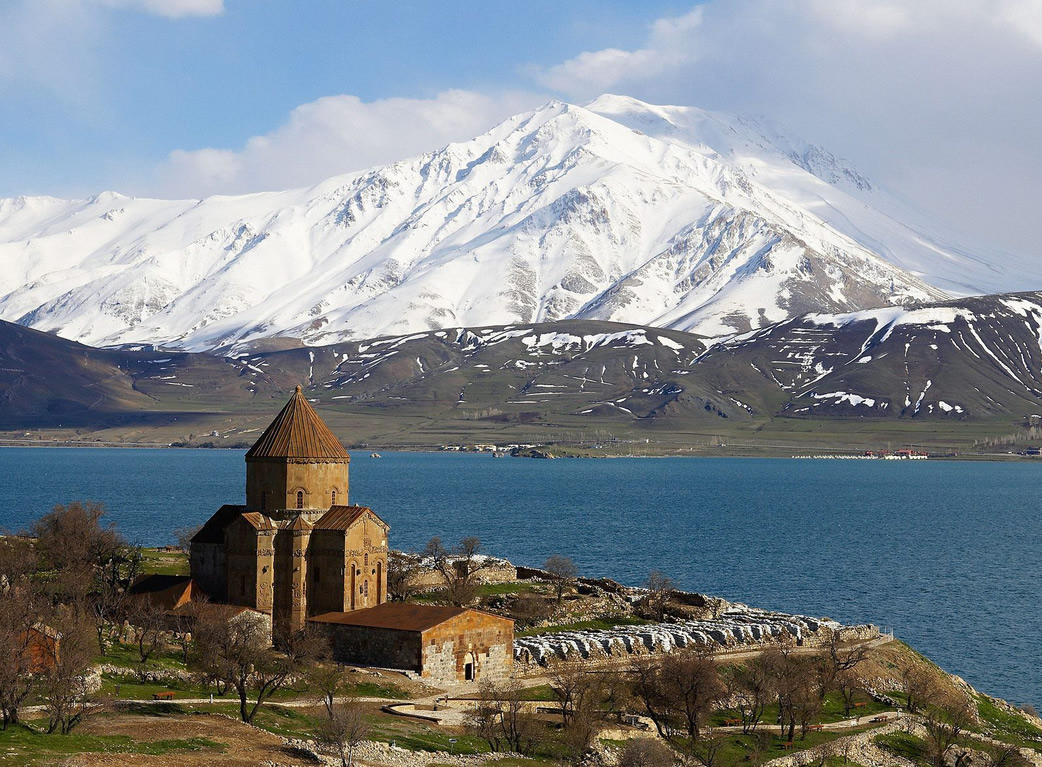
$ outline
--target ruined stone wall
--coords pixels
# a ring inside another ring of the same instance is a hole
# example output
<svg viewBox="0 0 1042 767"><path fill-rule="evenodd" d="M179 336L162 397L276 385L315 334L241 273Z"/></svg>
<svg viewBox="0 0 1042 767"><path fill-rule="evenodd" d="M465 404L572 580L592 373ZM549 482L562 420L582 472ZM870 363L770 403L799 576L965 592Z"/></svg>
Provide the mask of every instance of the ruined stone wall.
<svg viewBox="0 0 1042 767"><path fill-rule="evenodd" d="M342 663L400 669L420 672L422 659L421 646L421 633L388 629L331 624L317 624L326 627L329 632L334 659Z"/></svg>
<svg viewBox="0 0 1042 767"><path fill-rule="evenodd" d="M514 647L514 660L522 668L548 665L556 660L584 659L665 653L695 645L707 645L725 649L737 649L760 646L783 640L793 640L800 646L818 646L827 641L833 631L840 631L844 641L870 639L880 635L875 626L844 627L834 621L745 608L726 611L717 619L697 620L637 626L624 626L602 631L581 631L552 633L518 639Z"/></svg>

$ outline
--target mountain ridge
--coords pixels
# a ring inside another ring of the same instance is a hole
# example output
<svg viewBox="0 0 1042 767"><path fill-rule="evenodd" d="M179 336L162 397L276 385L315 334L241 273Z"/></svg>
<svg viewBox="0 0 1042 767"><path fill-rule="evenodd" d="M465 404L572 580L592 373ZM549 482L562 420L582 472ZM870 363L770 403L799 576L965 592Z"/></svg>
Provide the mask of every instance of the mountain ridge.
<svg viewBox="0 0 1042 767"><path fill-rule="evenodd" d="M929 271L973 279L974 263L872 208L865 214L864 194L883 199L870 181L829 153L806 143L765 135L750 122L683 107L656 107L620 97L601 97L586 108L557 102L508 119L480 137L390 165L329 179L307 189L181 201L135 199L108 192L77 203L37 197L0 200L0 257L11 267L0 283L0 318L96 345L157 344L196 351L254 343L275 336L291 336L310 344L450 327L586 319L668 327L719 336L746 331L813 310L838 312L943 299L946 292L921 278ZM905 266L891 264L874 250L902 251Z"/></svg>

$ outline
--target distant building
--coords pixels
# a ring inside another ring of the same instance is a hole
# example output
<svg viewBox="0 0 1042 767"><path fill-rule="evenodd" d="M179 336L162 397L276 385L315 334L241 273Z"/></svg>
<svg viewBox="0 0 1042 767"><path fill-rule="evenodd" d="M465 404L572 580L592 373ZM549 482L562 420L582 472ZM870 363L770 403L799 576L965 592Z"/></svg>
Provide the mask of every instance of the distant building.
<svg viewBox="0 0 1042 767"><path fill-rule="evenodd" d="M380 605L386 601L387 526L370 508L348 505L349 454L308 403L299 385L290 400L246 455L246 504L222 506L192 539L190 557L192 579L212 600L252 608L271 615L275 632L300 630L309 616L334 611L350 611Z"/></svg>
<svg viewBox="0 0 1042 767"><path fill-rule="evenodd" d="M352 612L334 612L311 618L313 624L325 626L330 634L335 658L340 661L410 671L431 682L451 683L510 677L513 670L513 620L469 608L428 606L405 603L387 603L376 607Z"/></svg>

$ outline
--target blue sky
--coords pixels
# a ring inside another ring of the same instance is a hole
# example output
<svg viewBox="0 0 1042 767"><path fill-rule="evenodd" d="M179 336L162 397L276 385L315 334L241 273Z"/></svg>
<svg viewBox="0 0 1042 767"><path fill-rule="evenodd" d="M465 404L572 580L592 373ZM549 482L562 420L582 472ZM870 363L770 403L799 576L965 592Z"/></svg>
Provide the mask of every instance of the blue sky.
<svg viewBox="0 0 1042 767"><path fill-rule="evenodd" d="M1035 225L1042 202L1038 172L1042 162L1042 0L704 0L700 3L604 0L501 2L490 0L383 2L303 0L0 0L0 197L21 194L84 196L107 188L134 194L189 197L306 185L341 172L390 161L475 135L509 115L558 97L580 104L606 91L648 100L766 116L855 163L862 170L981 242L1022 252L1037 251Z"/></svg>

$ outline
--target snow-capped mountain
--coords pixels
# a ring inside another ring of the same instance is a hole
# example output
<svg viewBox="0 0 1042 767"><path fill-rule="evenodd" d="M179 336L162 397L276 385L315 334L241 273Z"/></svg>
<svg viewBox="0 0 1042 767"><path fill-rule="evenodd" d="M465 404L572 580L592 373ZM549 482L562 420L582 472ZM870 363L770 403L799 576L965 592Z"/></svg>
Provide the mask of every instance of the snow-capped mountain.
<svg viewBox="0 0 1042 767"><path fill-rule="evenodd" d="M567 318L608 320L682 329L715 336L745 331L809 311L843 312L945 298L945 290L967 293L1039 282L1027 265L973 259L957 248L942 245L915 214L824 150L794 141L756 123L690 108L654 106L606 95L584 108L557 102L509 119L484 135L417 158L328 180L309 189L187 201L138 200L107 192L82 202L37 198L0 199L0 318L96 345L150 343L198 350L286 335L317 344L450 327L550 321Z"/></svg>

